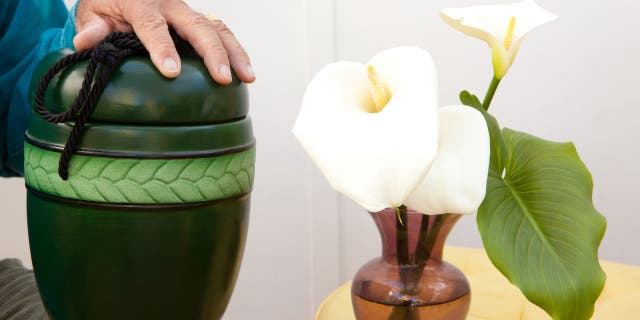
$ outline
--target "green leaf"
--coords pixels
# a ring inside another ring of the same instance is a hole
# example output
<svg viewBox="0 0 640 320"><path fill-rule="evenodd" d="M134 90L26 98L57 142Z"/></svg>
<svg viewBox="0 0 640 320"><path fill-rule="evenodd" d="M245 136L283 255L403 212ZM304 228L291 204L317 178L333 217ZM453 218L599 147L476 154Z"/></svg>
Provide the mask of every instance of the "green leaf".
<svg viewBox="0 0 640 320"><path fill-rule="evenodd" d="M606 220L592 205L592 193L593 185L590 173L579 157L573 144L552 142L505 128L502 132L504 147L507 151L503 170L498 170L501 165L491 165L486 196L478 211L477 221L486 251L494 264L512 283L519 287L528 299L545 310L555 319L589 319L593 312L594 304L604 285L605 275L599 264L597 252L606 228Z"/></svg>
<svg viewBox="0 0 640 320"><path fill-rule="evenodd" d="M461 102L465 105L473 107L477 109L483 109L481 101L476 96L465 90L460 93L459 97Z"/></svg>

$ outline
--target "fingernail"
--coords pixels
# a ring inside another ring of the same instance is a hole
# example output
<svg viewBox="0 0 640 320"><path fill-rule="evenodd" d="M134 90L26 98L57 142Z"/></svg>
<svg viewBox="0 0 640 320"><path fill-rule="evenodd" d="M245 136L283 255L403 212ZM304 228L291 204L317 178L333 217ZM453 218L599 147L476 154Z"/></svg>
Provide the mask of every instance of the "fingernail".
<svg viewBox="0 0 640 320"><path fill-rule="evenodd" d="M253 70L251 65L249 64L247 64L246 69L247 74L252 77L255 77L255 74Z"/></svg>
<svg viewBox="0 0 640 320"><path fill-rule="evenodd" d="M220 75L221 75L226 78L231 78L231 74L230 70L228 66L224 64L223 64L219 66L219 71Z"/></svg>
<svg viewBox="0 0 640 320"><path fill-rule="evenodd" d="M178 72L178 65L176 61L172 58L167 58L163 63L163 67L165 71L170 73L174 73Z"/></svg>

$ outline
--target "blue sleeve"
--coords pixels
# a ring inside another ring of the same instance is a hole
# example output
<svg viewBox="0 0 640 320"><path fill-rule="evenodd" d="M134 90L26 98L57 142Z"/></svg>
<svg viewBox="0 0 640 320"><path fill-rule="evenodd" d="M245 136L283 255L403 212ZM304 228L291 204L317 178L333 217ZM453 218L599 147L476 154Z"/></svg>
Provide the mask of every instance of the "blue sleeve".
<svg viewBox="0 0 640 320"><path fill-rule="evenodd" d="M29 89L32 74L37 64L47 53L63 48L73 48L72 40L75 35L75 7L69 12L61 0L1 0L0 5L0 51L2 55L0 62L0 176L8 177L13 176L21 176L23 172L23 148L24 136L31 111L29 100Z"/></svg>

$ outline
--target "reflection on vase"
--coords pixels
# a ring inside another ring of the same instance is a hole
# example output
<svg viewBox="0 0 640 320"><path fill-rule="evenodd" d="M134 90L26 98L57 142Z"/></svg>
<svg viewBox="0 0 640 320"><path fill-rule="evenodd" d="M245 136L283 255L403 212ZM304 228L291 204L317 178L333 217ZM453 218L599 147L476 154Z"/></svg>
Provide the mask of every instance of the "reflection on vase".
<svg viewBox="0 0 640 320"><path fill-rule="evenodd" d="M381 235L382 243L382 256L372 260L363 266L354 277L352 288L352 300L357 319L362 320L450 320L465 319L470 305L470 289L466 278L462 272L452 265L442 260L442 253L445 241L452 228L461 216L454 214L435 215L429 216L401 207L397 210L392 208L371 214Z"/></svg>

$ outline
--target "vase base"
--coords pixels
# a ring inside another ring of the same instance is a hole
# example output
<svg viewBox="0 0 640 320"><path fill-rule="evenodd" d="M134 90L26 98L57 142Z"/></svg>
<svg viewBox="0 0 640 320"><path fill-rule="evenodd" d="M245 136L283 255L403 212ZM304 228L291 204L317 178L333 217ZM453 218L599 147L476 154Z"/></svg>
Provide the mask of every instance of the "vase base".
<svg viewBox="0 0 640 320"><path fill-rule="evenodd" d="M352 293L352 300L357 320L455 320L465 320L469 310L471 297L470 292L454 300L439 304L419 306L397 306L379 303L368 300Z"/></svg>

